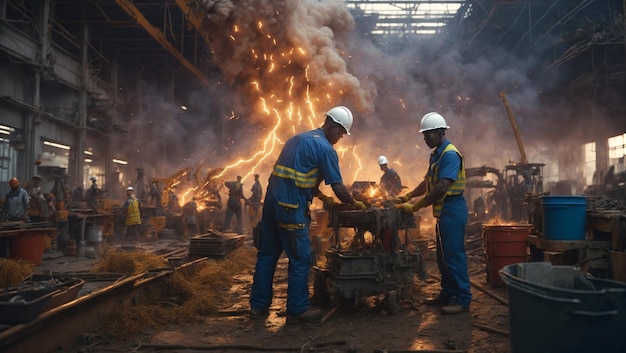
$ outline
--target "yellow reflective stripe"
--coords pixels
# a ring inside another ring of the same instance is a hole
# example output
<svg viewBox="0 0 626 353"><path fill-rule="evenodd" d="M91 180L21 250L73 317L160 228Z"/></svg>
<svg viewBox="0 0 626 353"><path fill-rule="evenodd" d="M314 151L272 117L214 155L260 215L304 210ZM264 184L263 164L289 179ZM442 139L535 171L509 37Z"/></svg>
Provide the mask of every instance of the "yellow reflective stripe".
<svg viewBox="0 0 626 353"><path fill-rule="evenodd" d="M294 224L278 223L279 227L290 230L298 230L305 229L305 224Z"/></svg>
<svg viewBox="0 0 626 353"><path fill-rule="evenodd" d="M446 196L450 196L461 195L465 188L466 182L466 178L464 164L464 159L462 155L458 149L452 144L448 144L444 149L439 158L440 160L446 152L453 151L459 155L461 159L461 167L457 175L457 180L449 186L447 191L443 198L433 203L433 217L439 217L441 213L443 204ZM433 170L433 177L429 179L428 185L431 191L436 184L435 179L438 173L438 164L434 163L432 166Z"/></svg>
<svg viewBox="0 0 626 353"><path fill-rule="evenodd" d="M278 205L283 207L296 209L300 206L297 204L292 204L281 202L279 200Z"/></svg>
<svg viewBox="0 0 626 353"><path fill-rule="evenodd" d="M274 170L272 174L278 177L294 180L296 185L301 188L311 188L315 187L317 180L317 176L319 169L315 168L308 172L307 173L303 173L291 168L280 165L276 165Z"/></svg>

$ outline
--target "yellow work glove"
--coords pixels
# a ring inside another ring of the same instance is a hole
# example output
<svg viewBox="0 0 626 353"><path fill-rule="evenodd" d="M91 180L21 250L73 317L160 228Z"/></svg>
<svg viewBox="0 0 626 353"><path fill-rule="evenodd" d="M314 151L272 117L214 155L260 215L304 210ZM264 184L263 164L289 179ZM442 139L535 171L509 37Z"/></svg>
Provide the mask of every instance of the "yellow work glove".
<svg viewBox="0 0 626 353"><path fill-rule="evenodd" d="M410 213L414 212L413 211L413 205L409 203L404 203L396 205L396 209L397 208L403 212Z"/></svg>
<svg viewBox="0 0 626 353"><path fill-rule="evenodd" d="M415 212L422 208L426 207L427 205L425 199L426 198L423 198L421 199L413 205L413 210L411 211Z"/></svg>
<svg viewBox="0 0 626 353"><path fill-rule="evenodd" d="M322 201L325 207L329 208L333 205L335 204L334 198L330 196L325 195L320 193L317 197Z"/></svg>
<svg viewBox="0 0 626 353"><path fill-rule="evenodd" d="M410 193L407 193L406 195L400 196L394 200L397 203L405 203L407 202L412 198Z"/></svg>
<svg viewBox="0 0 626 353"><path fill-rule="evenodd" d="M365 210L367 209L366 205L361 201L355 200L354 201L352 205L353 208L359 210Z"/></svg>
<svg viewBox="0 0 626 353"><path fill-rule="evenodd" d="M423 198L414 204L406 203L402 203L402 204L395 206L399 209L404 212L409 213L415 212L424 207L426 207L426 203Z"/></svg>

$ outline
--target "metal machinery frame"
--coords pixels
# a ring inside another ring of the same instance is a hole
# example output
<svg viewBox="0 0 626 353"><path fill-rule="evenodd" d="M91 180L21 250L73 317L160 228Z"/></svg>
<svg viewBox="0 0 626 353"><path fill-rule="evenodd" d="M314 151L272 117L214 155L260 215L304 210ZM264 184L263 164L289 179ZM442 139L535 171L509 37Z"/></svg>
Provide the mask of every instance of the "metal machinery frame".
<svg viewBox="0 0 626 353"><path fill-rule="evenodd" d="M352 301L356 307L360 298L375 295L384 295L388 313L395 314L400 310L400 301L407 296L413 285L414 273L424 274L424 260L417 247L411 247L409 229L417 226L412 214L401 213L390 203L384 207L372 207L365 211L347 210L340 205L332 208L330 212L329 226L334 230L330 239L331 247L325 251L326 263L325 268L315 267L314 297L318 300L335 302L345 300ZM349 228L354 230L354 236L350 244L346 249L342 244L340 228ZM399 236L399 230L405 230L403 242ZM367 233L371 234L371 242L366 240Z"/></svg>

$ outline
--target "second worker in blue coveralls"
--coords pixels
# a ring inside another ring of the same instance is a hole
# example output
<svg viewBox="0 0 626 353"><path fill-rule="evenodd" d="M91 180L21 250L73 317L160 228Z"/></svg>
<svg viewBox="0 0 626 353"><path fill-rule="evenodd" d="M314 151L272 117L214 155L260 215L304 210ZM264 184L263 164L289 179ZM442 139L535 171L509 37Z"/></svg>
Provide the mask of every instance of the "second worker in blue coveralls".
<svg viewBox="0 0 626 353"><path fill-rule="evenodd" d="M338 163L338 156L333 147L345 134L349 134L353 121L353 116L350 110L343 106L336 106L327 112L325 121L322 127L293 136L285 144L276 162L268 184L260 227L260 233L255 244L258 250L250 301L250 317L254 319L267 316L273 297L273 278L278 260L284 250L289 260L287 299L287 324L294 324L316 320L322 317L320 310L309 310L309 295L308 278L311 267L311 243L308 230L311 221L309 207L315 195L327 205L333 205L334 199L321 193L318 188L322 180L331 187L338 199L351 205L356 209L365 210L366 206L362 202L354 200L347 188L343 183Z"/></svg>
<svg viewBox="0 0 626 353"><path fill-rule="evenodd" d="M445 136L445 132L448 127L444 118L438 113L430 112L423 116L419 132L423 132L424 140L429 148L434 149L430 157L429 167L426 177L415 189L398 199L402 204L397 206L405 212L414 212L429 205L433 205L433 216L437 219L436 230L436 246L437 262L441 277L441 291L437 297L425 300L423 304L441 306L442 314L458 314L468 310L472 297L470 291L470 286L465 248L465 229L468 219L468 211L466 201L463 195L465 187L465 171L463 157L459 151ZM426 195L414 204L407 203L412 197Z"/></svg>

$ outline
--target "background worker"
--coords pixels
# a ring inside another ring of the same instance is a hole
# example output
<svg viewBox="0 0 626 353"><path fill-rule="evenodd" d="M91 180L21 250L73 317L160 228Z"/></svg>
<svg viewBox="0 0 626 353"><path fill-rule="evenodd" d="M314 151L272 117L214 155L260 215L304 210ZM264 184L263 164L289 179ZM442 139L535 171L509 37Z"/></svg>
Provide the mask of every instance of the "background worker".
<svg viewBox="0 0 626 353"><path fill-rule="evenodd" d="M162 207L161 203L162 195L161 191L159 190L158 181L153 181L150 186L149 192L148 195L149 203L155 207L155 215L157 216L161 216L162 212Z"/></svg>
<svg viewBox="0 0 626 353"><path fill-rule="evenodd" d="M234 230L236 233L241 234L243 230L242 229L242 208L241 199L247 201L243 193L243 186L241 182L242 178L241 176L237 176L237 181L231 181L224 183L229 190L229 198L227 202L227 206L224 227L224 229L229 229L233 214L237 217L237 224Z"/></svg>
<svg viewBox="0 0 626 353"><path fill-rule="evenodd" d="M255 238L255 245L258 249L257 258L250 300L250 318L255 319L267 315L273 298L273 278L278 260L284 250L289 260L287 300L287 325L315 320L321 317L321 311L309 309L309 296L308 277L311 267L311 243L308 230L311 221L309 207L315 195L327 205L333 205L334 199L321 193L318 187L322 180L332 187L334 193L341 201L350 204L357 209L363 210L367 207L361 202L353 199L347 187L343 184L338 163L338 156L333 147L344 135L348 134L353 122L353 116L349 109L343 106L336 106L326 113L326 118L323 127L293 136L285 144L276 162L268 184L260 225L260 232Z"/></svg>
<svg viewBox="0 0 626 353"><path fill-rule="evenodd" d="M38 175L33 175L30 185L28 187L28 192L30 199L30 203L28 212L29 222L44 222L47 212L46 202L44 194L41 188L41 183L42 177Z"/></svg>
<svg viewBox="0 0 626 353"><path fill-rule="evenodd" d="M249 220L250 228L253 228L259 222L260 218L260 209L263 191L259 179L259 174L254 174L254 179L255 181L251 189L252 194L248 200L249 207L248 208Z"/></svg>
<svg viewBox="0 0 626 353"><path fill-rule="evenodd" d="M388 162L387 158L382 154L378 159L378 163L380 168L384 173L380 180L380 186L382 190L392 197L396 196L401 192L402 188L402 183L400 178L397 172L393 169L388 167Z"/></svg>
<svg viewBox="0 0 626 353"><path fill-rule="evenodd" d="M192 199L186 203L184 205L182 209L183 220L184 220L186 227L185 238L188 239L199 233L198 227L197 214L197 206L196 197L192 197Z"/></svg>
<svg viewBox="0 0 626 353"><path fill-rule="evenodd" d="M124 224L126 228L125 235L126 240L139 240L139 228L141 224L140 203L138 199L133 196L134 188L129 186L126 190L127 197L123 204L121 209L121 213L124 218Z"/></svg>
<svg viewBox="0 0 626 353"><path fill-rule="evenodd" d="M96 209L97 211L98 203L98 199L101 191L98 187L97 183L97 179L94 177L90 177L90 179L92 183L89 189L86 191L85 196L85 202L87 203L88 207L95 211Z"/></svg>
<svg viewBox="0 0 626 353"><path fill-rule="evenodd" d="M181 212L181 208L176 193L175 194L176 185L172 185L168 191L168 199L167 208L169 213L176 213Z"/></svg>
<svg viewBox="0 0 626 353"><path fill-rule="evenodd" d="M27 218L27 212L30 202L30 197L25 189L21 188L19 180L14 177L9 180L10 191L5 196L3 207L3 214L2 221L25 221ZM9 240L5 237L0 237L0 257L8 258L8 248Z"/></svg>
<svg viewBox="0 0 626 353"><path fill-rule="evenodd" d="M83 200L83 187L80 185L76 184L71 196L71 202L68 206L75 208L79 208L80 204Z"/></svg>
<svg viewBox="0 0 626 353"><path fill-rule="evenodd" d="M465 249L465 229L468 218L468 211L466 201L463 195L465 187L465 171L463 157L459 151L445 136L445 132L449 127L443 117L434 111L423 116L420 130L428 147L435 150L431 153L428 172L425 179L415 189L398 199L402 204L397 206L405 212L414 212L429 205L433 205L433 216L437 219L436 232L436 244L437 262L441 277L441 291L437 297L425 300L423 304L440 306L443 314L458 314L468 310L472 297L470 291L470 286ZM406 202L414 197L424 195L424 197L413 204Z"/></svg>

